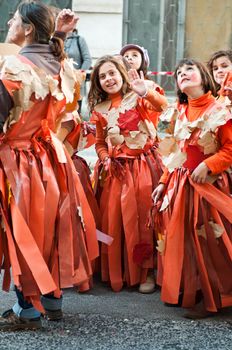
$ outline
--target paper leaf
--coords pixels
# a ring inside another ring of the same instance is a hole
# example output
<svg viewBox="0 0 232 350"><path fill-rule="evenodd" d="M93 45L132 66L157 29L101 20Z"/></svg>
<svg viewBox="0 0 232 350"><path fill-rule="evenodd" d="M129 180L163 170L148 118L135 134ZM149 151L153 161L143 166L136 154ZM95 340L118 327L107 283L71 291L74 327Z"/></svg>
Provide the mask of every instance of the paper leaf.
<svg viewBox="0 0 232 350"><path fill-rule="evenodd" d="M156 248L157 250L160 254L160 255L164 255L165 247L165 243L164 236L162 236L162 238L157 240L157 244Z"/></svg>
<svg viewBox="0 0 232 350"><path fill-rule="evenodd" d="M213 230L215 237L216 238L220 238L222 235L224 231L224 228L218 224L213 222L214 221L209 221L209 223L211 227Z"/></svg>
<svg viewBox="0 0 232 350"><path fill-rule="evenodd" d="M138 125L139 130L144 133L148 134L151 138L153 140L155 140L156 136L156 130L154 124L150 121L146 119L144 121L140 121Z"/></svg>
<svg viewBox="0 0 232 350"><path fill-rule="evenodd" d="M159 153L163 156L167 156L171 153L175 151L176 147L176 141L174 137L167 137L159 142L158 147Z"/></svg>
<svg viewBox="0 0 232 350"><path fill-rule="evenodd" d="M111 144L114 146L119 145L121 145L124 141L124 136L120 134L120 130L118 126L114 126L113 128L108 129L108 135L106 141L109 139Z"/></svg>
<svg viewBox="0 0 232 350"><path fill-rule="evenodd" d="M166 156L162 157L163 164L164 164L167 169L168 167L169 172L173 172L175 168L181 167L186 160L187 158L187 154L183 152L182 153L180 149L177 149L176 151L172 153L168 156Z"/></svg>
<svg viewBox="0 0 232 350"><path fill-rule="evenodd" d="M200 138L198 141L198 144L203 148L204 154L213 154L217 151L218 147L218 143L216 140L216 139L215 135L208 131L209 132L201 133Z"/></svg>
<svg viewBox="0 0 232 350"><path fill-rule="evenodd" d="M82 226L83 224L83 228L85 231L85 226L83 214L81 206L78 206L77 209L79 216L81 220Z"/></svg>
<svg viewBox="0 0 232 350"><path fill-rule="evenodd" d="M138 133L135 137L125 136L125 142L127 146L131 149L143 149L145 145L147 142L148 137L147 135L142 133Z"/></svg>
<svg viewBox="0 0 232 350"><path fill-rule="evenodd" d="M118 123L119 113L117 109L113 108L108 112L107 121L108 119L108 128L113 128L117 126L118 128Z"/></svg>
<svg viewBox="0 0 232 350"><path fill-rule="evenodd" d="M205 226L203 225L198 229L196 231L198 236L200 236L204 238L205 239L206 239L206 235Z"/></svg>
<svg viewBox="0 0 232 350"><path fill-rule="evenodd" d="M160 212L164 210L168 207L169 203L168 195L166 194L163 199L162 204L159 211L160 211Z"/></svg>
<svg viewBox="0 0 232 350"><path fill-rule="evenodd" d="M63 92L66 98L66 102L69 103L73 101L76 83L81 84L81 83L78 79L80 73L77 73L74 68L71 60L65 59L67 60L64 60L63 66L60 73L61 79L61 89Z"/></svg>

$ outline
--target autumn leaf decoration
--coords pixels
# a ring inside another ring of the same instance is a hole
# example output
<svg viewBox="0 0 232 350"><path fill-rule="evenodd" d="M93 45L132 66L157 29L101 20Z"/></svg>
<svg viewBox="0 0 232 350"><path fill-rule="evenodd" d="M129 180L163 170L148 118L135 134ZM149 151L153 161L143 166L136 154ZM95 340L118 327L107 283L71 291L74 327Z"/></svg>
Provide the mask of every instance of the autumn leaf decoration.
<svg viewBox="0 0 232 350"><path fill-rule="evenodd" d="M126 113L119 113L118 124L119 128L124 131L137 131L139 130L138 125L140 118L138 111L136 109L132 109L130 110L124 112Z"/></svg>

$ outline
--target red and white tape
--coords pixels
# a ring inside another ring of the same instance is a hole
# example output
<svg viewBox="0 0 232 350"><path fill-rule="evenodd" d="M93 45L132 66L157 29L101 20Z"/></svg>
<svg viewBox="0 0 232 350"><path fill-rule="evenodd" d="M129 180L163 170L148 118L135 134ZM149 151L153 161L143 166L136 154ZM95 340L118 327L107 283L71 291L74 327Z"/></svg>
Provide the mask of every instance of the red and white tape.
<svg viewBox="0 0 232 350"><path fill-rule="evenodd" d="M175 73L174 72L170 71L152 71L154 72L150 71L149 70L148 75L166 75L171 76Z"/></svg>

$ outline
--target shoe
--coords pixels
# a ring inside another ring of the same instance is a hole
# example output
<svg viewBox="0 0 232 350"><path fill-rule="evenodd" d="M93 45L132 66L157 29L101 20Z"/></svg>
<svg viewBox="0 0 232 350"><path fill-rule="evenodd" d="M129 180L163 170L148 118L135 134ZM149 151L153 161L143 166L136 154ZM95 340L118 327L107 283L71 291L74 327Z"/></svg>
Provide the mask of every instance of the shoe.
<svg viewBox="0 0 232 350"><path fill-rule="evenodd" d="M155 283L154 276L147 276L146 282L140 284L139 288L139 292L143 294L147 294L152 293L155 291Z"/></svg>
<svg viewBox="0 0 232 350"><path fill-rule="evenodd" d="M195 308L190 309L187 313L182 316L185 318L195 320L201 319L205 319L206 318L215 316L216 313L215 312L211 312L206 310L203 303L202 302L198 304L194 307Z"/></svg>
<svg viewBox="0 0 232 350"><path fill-rule="evenodd" d="M45 309L45 314L43 315L45 319L49 320L50 321L59 321L63 318L63 314L61 309L55 310L51 310Z"/></svg>
<svg viewBox="0 0 232 350"><path fill-rule="evenodd" d="M50 321L58 321L62 319L63 318L63 314L61 309L55 310L49 310L45 309L45 315L42 315L44 318ZM14 314L13 310L11 309L9 309L4 312L1 317L3 318L7 318L10 315Z"/></svg>
<svg viewBox="0 0 232 350"><path fill-rule="evenodd" d="M207 310L202 311L198 311L193 309L194 310L192 310L182 316L185 318L194 320L203 319L215 316L215 313L207 311Z"/></svg>
<svg viewBox="0 0 232 350"><path fill-rule="evenodd" d="M14 313L12 309L5 311L0 318L0 331L7 331L28 330L32 330L41 329L42 325L40 317L36 318L30 319L19 317Z"/></svg>

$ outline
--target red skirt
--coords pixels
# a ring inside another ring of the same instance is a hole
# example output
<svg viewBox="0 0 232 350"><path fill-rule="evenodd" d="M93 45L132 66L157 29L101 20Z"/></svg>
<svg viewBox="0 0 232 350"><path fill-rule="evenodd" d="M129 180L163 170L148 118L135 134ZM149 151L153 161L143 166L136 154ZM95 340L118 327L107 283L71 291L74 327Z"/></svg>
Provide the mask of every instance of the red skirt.
<svg viewBox="0 0 232 350"><path fill-rule="evenodd" d="M162 202L167 204L159 214L160 229L164 242L164 249L159 259L158 270L158 282L162 285L161 298L164 302L176 304L181 293L183 297L182 307L191 307L195 305L197 292L202 291L205 306L208 311L215 312L220 308L232 305L232 215L231 178L228 173L224 173L214 183L196 184L191 180L189 169L179 169L170 174Z"/></svg>
<svg viewBox="0 0 232 350"><path fill-rule="evenodd" d="M151 195L153 190L157 185L162 172L160 161L155 149L151 149L146 154L142 154L138 156L128 156L111 159L111 168L106 173L102 168L102 164L98 162L95 169L96 194L99 204L102 217L102 231L113 238L113 243L109 246L101 244L101 275L103 281L110 281L111 286L114 291L120 291L125 281L128 286L133 286L140 283L143 283L146 279L148 269L154 269L154 231L148 224L150 210L152 205L152 200Z"/></svg>
<svg viewBox="0 0 232 350"><path fill-rule="evenodd" d="M67 152L60 146L65 154L65 162L59 162L56 150L51 144L44 141L33 139L33 142L27 141L24 148L17 146L17 141L13 141L14 147L3 143L0 147L0 208L2 223L0 239L0 256L5 271L3 281L3 290L9 290L10 284L10 268L12 271L13 281L17 288L22 291L25 298L34 304L37 309L43 311L40 301L41 294L54 293L56 297L62 293L59 289L87 283L92 274L91 261L98 256L98 245L96 237L96 226L83 189L72 161Z"/></svg>

